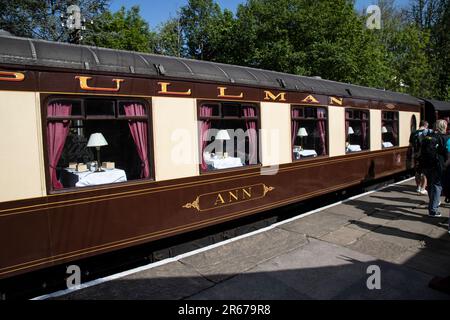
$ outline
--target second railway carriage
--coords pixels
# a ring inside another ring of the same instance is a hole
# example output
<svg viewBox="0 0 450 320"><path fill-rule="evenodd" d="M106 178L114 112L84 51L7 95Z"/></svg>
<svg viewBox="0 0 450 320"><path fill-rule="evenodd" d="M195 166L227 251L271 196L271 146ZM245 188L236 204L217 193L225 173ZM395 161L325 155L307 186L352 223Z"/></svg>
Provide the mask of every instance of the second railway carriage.
<svg viewBox="0 0 450 320"><path fill-rule="evenodd" d="M424 109L423 118L425 118L429 123L431 128L435 123L437 119L444 119L448 122L450 122L450 102L440 101L429 99L424 99L425 108Z"/></svg>
<svg viewBox="0 0 450 320"><path fill-rule="evenodd" d="M303 200L406 170L409 135L420 119L421 101L408 95L347 84L256 69L154 55L9 37L0 37L0 278L7 277L183 233Z"/></svg>

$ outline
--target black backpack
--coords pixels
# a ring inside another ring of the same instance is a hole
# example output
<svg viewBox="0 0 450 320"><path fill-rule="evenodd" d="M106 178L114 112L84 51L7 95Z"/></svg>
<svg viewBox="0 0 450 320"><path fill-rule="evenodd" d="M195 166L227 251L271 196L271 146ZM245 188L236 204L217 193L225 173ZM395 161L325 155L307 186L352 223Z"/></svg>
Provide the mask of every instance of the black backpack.
<svg viewBox="0 0 450 320"><path fill-rule="evenodd" d="M442 135L435 133L430 133L425 136L424 135L420 144L420 162L423 167L428 168L438 168L442 169L444 161L443 157L445 156L445 142Z"/></svg>
<svg viewBox="0 0 450 320"><path fill-rule="evenodd" d="M419 158L420 156L421 145L424 137L426 136L424 132L428 130L426 129L423 130L418 130L414 132L412 137L410 141L413 149L413 154L415 158Z"/></svg>

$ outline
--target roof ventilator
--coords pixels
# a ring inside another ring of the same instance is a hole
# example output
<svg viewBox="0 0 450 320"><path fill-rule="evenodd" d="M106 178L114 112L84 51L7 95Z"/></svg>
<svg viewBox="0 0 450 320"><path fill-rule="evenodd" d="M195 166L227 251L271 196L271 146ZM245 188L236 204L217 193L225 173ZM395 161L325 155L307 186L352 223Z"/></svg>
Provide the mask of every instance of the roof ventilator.
<svg viewBox="0 0 450 320"><path fill-rule="evenodd" d="M166 74L166 71L163 65L161 64L154 64L155 67L159 74L163 76Z"/></svg>
<svg viewBox="0 0 450 320"><path fill-rule="evenodd" d="M283 79L279 78L276 79L280 86L280 87L285 88L286 88L286 83Z"/></svg>

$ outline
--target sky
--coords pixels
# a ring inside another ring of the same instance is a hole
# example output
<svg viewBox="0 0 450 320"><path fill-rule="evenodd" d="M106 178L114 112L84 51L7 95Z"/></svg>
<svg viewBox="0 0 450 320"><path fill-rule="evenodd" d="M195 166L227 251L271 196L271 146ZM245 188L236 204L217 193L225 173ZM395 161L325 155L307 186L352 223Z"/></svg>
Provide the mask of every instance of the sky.
<svg viewBox="0 0 450 320"><path fill-rule="evenodd" d="M188 0L111 0L111 10L116 11L122 6L129 8L134 5L139 5L141 9L141 14L153 29L154 28L171 17L175 16L178 8L186 4ZM227 8L234 12L236 11L238 4L247 2L244 0L216 0L222 8ZM356 0L356 7L358 11L364 10L368 5L377 3L377 0ZM406 6L411 0L395 0L398 6Z"/></svg>

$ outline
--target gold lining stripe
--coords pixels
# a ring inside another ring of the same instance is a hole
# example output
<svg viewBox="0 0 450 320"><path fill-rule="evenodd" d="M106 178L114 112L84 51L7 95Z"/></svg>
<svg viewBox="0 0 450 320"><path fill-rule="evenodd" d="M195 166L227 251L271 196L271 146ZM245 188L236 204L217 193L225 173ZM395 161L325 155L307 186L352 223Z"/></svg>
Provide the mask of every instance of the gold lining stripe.
<svg viewBox="0 0 450 320"><path fill-rule="evenodd" d="M44 203L36 205L0 210L0 217L33 212L49 209L59 208L74 205L79 205L97 202L124 198L125 197L130 197L139 196L167 191L175 190L187 187L195 187L219 181L223 182L250 177L260 176L259 171L245 174L206 180L181 184L170 185L168 186L121 192L110 195L104 195L96 196L95 199L90 198L81 198L69 200L58 201L50 203ZM371 158L376 157L377 154L367 153L362 155L332 160L332 158L327 158L322 161L313 162L291 167L280 169L278 169L278 172L286 172L310 168L324 165L324 163L328 165L342 162L346 162L366 158ZM23 209L28 209L30 208L36 208L36 209L14 212ZM390 150L385 153L394 153L394 151ZM57 205L59 204L67 204L65 205Z"/></svg>

